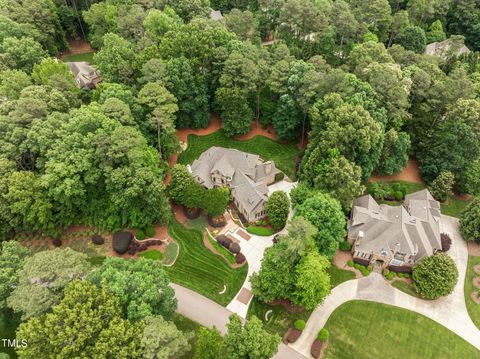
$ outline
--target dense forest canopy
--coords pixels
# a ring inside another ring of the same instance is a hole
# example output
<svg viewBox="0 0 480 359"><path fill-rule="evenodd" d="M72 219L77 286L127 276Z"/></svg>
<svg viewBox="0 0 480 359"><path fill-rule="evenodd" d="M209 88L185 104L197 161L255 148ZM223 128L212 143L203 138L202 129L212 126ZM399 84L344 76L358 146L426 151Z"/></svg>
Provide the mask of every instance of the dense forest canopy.
<svg viewBox="0 0 480 359"><path fill-rule="evenodd" d="M170 215L163 180L168 170L167 159L180 149L174 129L207 127L212 110L221 116L223 132L229 137L248 133L252 121L273 126L280 140L307 143L299 169L299 178L308 187L330 193L347 210L373 172L390 174L402 171L409 157L417 157L424 180L430 183L442 173L452 172L457 192L480 193L480 68L478 64L480 44L480 3L476 0L445 1L349 0L118 0L0 0L0 199L0 234L4 239L19 231L35 231L50 234L72 224L88 224L111 230L167 222ZM69 47L68 39L85 39L96 49L93 60L104 81L93 91L79 90L66 64L54 57ZM424 55L426 44L448 40L449 47L439 54ZM211 19L212 9L222 11L222 19ZM463 43L472 51L458 56Z"/></svg>

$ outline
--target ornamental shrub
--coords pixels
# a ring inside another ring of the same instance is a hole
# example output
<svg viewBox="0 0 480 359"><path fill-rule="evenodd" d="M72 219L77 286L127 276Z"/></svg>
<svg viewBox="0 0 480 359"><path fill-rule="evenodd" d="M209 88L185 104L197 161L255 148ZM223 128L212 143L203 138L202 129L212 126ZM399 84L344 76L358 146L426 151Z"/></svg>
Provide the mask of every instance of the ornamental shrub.
<svg viewBox="0 0 480 359"><path fill-rule="evenodd" d="M304 330L306 324L304 320L299 319L295 321L294 326L297 330L302 330L300 331Z"/></svg>
<svg viewBox="0 0 480 359"><path fill-rule="evenodd" d="M329 336L329 331L327 329L323 328L319 331L317 338L319 341L324 342L328 340Z"/></svg>
<svg viewBox="0 0 480 359"><path fill-rule="evenodd" d="M234 254L239 253L241 249L239 244L234 242L232 242L229 246L228 248L230 252Z"/></svg>
<svg viewBox="0 0 480 359"><path fill-rule="evenodd" d="M394 273L395 272L389 272L389 273L385 275L385 278L388 280L393 280L395 276Z"/></svg>
<svg viewBox="0 0 480 359"><path fill-rule="evenodd" d="M244 254L240 253L237 253L236 256L236 262L237 264L241 264L245 262L246 258L245 258Z"/></svg>
<svg viewBox="0 0 480 359"><path fill-rule="evenodd" d="M382 272L384 276L387 276L390 272L390 270L385 268L384 270L383 268L383 272Z"/></svg>
<svg viewBox="0 0 480 359"><path fill-rule="evenodd" d="M60 247L62 244L62 240L58 238L56 238L52 240L52 244L56 247Z"/></svg>
<svg viewBox="0 0 480 359"><path fill-rule="evenodd" d="M461 215L460 224L460 229L465 240L470 241L474 240L478 242L480 241L480 197L475 197L472 201L463 211Z"/></svg>
<svg viewBox="0 0 480 359"><path fill-rule="evenodd" d="M226 248L228 249L233 242L231 239L227 238L223 241L222 245Z"/></svg>
<svg viewBox="0 0 480 359"><path fill-rule="evenodd" d="M340 250L345 251L350 251L352 246L349 242L345 240L345 241L340 242L339 247Z"/></svg>
<svg viewBox="0 0 480 359"><path fill-rule="evenodd" d="M145 238L145 234L143 230L141 229L137 229L135 233L135 236L137 240L144 240Z"/></svg>
<svg viewBox="0 0 480 359"><path fill-rule="evenodd" d="M413 273L414 285L417 292L427 299L434 299L451 294L458 280L458 271L454 261L450 256L445 253L441 252L431 256L423 258L413 266Z"/></svg>
<svg viewBox="0 0 480 359"><path fill-rule="evenodd" d="M155 231L154 227L150 225L151 226L147 226L145 231L146 233L146 237L150 238L154 236L155 235Z"/></svg>
<svg viewBox="0 0 480 359"><path fill-rule="evenodd" d="M354 267L354 262L352 260L348 260L347 263L348 266L350 267Z"/></svg>
<svg viewBox="0 0 480 359"><path fill-rule="evenodd" d="M450 248L452 243L452 240L449 235L445 233L441 233L441 242L442 250L443 252L447 252Z"/></svg>
<svg viewBox="0 0 480 359"><path fill-rule="evenodd" d="M395 191L394 194L395 199L398 201L404 200L403 199L404 196L403 193L399 191Z"/></svg>

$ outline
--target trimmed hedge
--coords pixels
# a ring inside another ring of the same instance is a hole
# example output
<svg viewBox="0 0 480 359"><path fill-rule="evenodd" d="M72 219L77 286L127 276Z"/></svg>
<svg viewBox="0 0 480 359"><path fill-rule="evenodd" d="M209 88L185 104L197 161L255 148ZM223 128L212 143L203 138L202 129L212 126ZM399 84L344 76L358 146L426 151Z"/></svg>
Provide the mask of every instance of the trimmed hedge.
<svg viewBox="0 0 480 359"><path fill-rule="evenodd" d="M231 239L227 238L226 237L222 244L222 246L228 249L229 249L230 245L234 242Z"/></svg>
<svg viewBox="0 0 480 359"><path fill-rule="evenodd" d="M347 263L348 266L350 267L354 267L354 262L352 260L348 260Z"/></svg>
<svg viewBox="0 0 480 359"><path fill-rule="evenodd" d="M235 254L239 253L241 249L239 244L234 242L232 242L229 246L228 248L231 253Z"/></svg>
<svg viewBox="0 0 480 359"><path fill-rule="evenodd" d="M452 240L449 235L445 233L441 233L441 242L442 250L443 252L447 252L450 248L452 243Z"/></svg>
<svg viewBox="0 0 480 359"><path fill-rule="evenodd" d="M135 233L135 236L137 240L141 240L140 241L145 239L145 234L143 230L141 229L137 229Z"/></svg>
<svg viewBox="0 0 480 359"><path fill-rule="evenodd" d="M284 179L285 175L283 172L279 172L275 174L274 182L278 182Z"/></svg>
<svg viewBox="0 0 480 359"><path fill-rule="evenodd" d="M306 324L304 320L299 319L295 321L294 325L295 329L300 330L300 331L304 330Z"/></svg>
<svg viewBox="0 0 480 359"><path fill-rule="evenodd" d="M328 340L329 336L329 331L327 329L323 328L319 331L317 338L319 341L324 342Z"/></svg>

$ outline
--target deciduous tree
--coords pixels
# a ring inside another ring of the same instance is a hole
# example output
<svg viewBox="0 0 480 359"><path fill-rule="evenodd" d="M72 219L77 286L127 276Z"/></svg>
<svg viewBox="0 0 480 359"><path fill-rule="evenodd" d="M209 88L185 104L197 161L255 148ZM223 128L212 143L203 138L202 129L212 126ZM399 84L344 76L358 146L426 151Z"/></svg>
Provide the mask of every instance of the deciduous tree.
<svg viewBox="0 0 480 359"><path fill-rule="evenodd" d="M282 191L274 191L270 196L267 201L266 205L266 209L269 221L272 226L274 230L278 230L282 229L285 225L287 221L290 208L290 201L288 196L286 192Z"/></svg>
<svg viewBox="0 0 480 359"><path fill-rule="evenodd" d="M419 294L428 299L437 299L452 293L458 280L458 271L454 261L447 253L438 253L434 255L422 258L421 260L414 265L413 272L414 285Z"/></svg>

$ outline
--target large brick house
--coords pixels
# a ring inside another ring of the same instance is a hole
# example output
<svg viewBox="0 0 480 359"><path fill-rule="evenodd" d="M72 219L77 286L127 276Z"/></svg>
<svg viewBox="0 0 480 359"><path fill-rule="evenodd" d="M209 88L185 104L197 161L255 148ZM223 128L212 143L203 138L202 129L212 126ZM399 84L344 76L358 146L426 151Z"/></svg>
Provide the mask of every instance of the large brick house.
<svg viewBox="0 0 480 359"><path fill-rule="evenodd" d="M394 269L408 271L416 261L425 256L429 256L442 249L441 244L441 221L440 204L432 196L429 191L425 189L406 196L402 206L392 206L384 204L379 205L369 194L356 199L353 204L351 216L348 222L348 240L352 245L352 250L354 261L365 265L372 264L383 268L390 267Z"/></svg>
<svg viewBox="0 0 480 359"><path fill-rule="evenodd" d="M265 204L268 198L268 185L274 182L277 171L274 161L264 161L257 155L244 152L234 149L230 149L213 146L201 154L199 158L193 162L189 168L193 176L197 182L209 189L222 186L226 186L231 189L233 200L238 209L248 222L254 222L266 216Z"/></svg>

